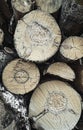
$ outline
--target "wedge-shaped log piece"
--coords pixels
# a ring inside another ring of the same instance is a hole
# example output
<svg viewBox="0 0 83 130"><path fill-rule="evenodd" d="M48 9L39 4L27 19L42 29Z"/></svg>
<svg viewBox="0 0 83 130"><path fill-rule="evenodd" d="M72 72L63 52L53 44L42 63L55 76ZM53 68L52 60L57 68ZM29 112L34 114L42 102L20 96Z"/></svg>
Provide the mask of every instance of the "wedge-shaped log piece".
<svg viewBox="0 0 83 130"><path fill-rule="evenodd" d="M4 33L2 29L0 29L0 44L1 46L4 39Z"/></svg>
<svg viewBox="0 0 83 130"><path fill-rule="evenodd" d="M53 75L58 76L64 79L72 81L75 79L75 74L71 67L65 63L61 62L58 62L54 63L48 67L47 72L45 72Z"/></svg>
<svg viewBox="0 0 83 130"><path fill-rule="evenodd" d="M81 113L81 99L79 95L69 84L62 82L58 80L54 80L56 81L49 81L42 84L35 90L33 94L30 102L29 111L29 116L33 119L35 123L35 127L39 129L40 130L70 130L74 128L78 121L80 117Z"/></svg>
<svg viewBox="0 0 83 130"><path fill-rule="evenodd" d="M15 47L17 51L19 56L24 59L27 60L38 62L42 62L47 60L54 55L57 51L61 41L61 34L60 29L54 18L50 15L44 12L37 10L29 13L24 16L23 19L19 20L15 31L14 39L15 43Z"/></svg>
<svg viewBox="0 0 83 130"><path fill-rule="evenodd" d="M53 13L57 11L59 11L57 10L61 7L62 1L63 0L36 0L37 7L38 5L41 9L41 10L45 11L49 13Z"/></svg>
<svg viewBox="0 0 83 130"><path fill-rule="evenodd" d="M40 75L39 71L37 67L34 63L26 62L22 61L22 59L16 59L12 61L5 67L5 70L4 68L2 76L3 82L3 83L8 90L13 93L18 94L24 94L29 92L34 89L37 85L39 81L40 77Z"/></svg>
<svg viewBox="0 0 83 130"><path fill-rule="evenodd" d="M61 55L70 60L77 60L83 57L83 38L81 37L76 36L72 36L63 41L62 46L61 44L60 51Z"/></svg>

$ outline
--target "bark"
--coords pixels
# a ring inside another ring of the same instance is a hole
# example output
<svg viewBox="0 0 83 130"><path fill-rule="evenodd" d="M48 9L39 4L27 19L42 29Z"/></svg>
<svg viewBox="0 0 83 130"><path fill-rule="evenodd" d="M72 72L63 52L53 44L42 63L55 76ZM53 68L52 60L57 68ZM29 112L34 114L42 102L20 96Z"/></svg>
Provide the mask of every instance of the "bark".
<svg viewBox="0 0 83 130"><path fill-rule="evenodd" d="M61 11L60 24L62 31L64 34L64 35L68 36L73 35L80 35L82 33L83 29L83 2L81 3L76 2L76 0L63 0L62 9Z"/></svg>

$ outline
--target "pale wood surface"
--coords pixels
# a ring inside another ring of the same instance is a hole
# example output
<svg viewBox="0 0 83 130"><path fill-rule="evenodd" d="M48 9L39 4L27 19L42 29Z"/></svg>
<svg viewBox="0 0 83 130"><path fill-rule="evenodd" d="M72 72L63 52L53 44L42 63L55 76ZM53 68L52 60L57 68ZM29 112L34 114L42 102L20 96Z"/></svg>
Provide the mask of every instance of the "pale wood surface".
<svg viewBox="0 0 83 130"><path fill-rule="evenodd" d="M42 84L35 90L31 98L29 109L29 116L33 118L35 122L35 127L36 127L40 130L40 127L43 130L70 130L74 128L78 121L81 115L81 99L79 95L69 84L62 82L58 80L54 80L56 81L49 81ZM47 111L46 113L44 112Z"/></svg>
<svg viewBox="0 0 83 130"><path fill-rule="evenodd" d="M40 77L40 75L39 71L37 67L34 63L26 62L22 61L22 59L18 59L11 61L5 68L3 71L2 77L3 81L4 84L9 91L16 94L24 94L29 92L34 89L37 85L39 81Z"/></svg>
<svg viewBox="0 0 83 130"><path fill-rule="evenodd" d="M62 1L63 0L36 0L36 3L37 5L40 9L49 13L53 13L59 11L57 10L61 7Z"/></svg>
<svg viewBox="0 0 83 130"><path fill-rule="evenodd" d="M73 81L75 78L75 74L71 67L66 64L67 63L60 62L56 62L52 64L48 67L46 74L47 73L52 74L58 76L67 80Z"/></svg>
<svg viewBox="0 0 83 130"><path fill-rule="evenodd" d="M38 62L42 62L45 61L54 55L57 51L61 41L61 34L60 29L54 18L50 15L44 12L37 10L35 11L33 11L25 15L22 20L19 20L15 31L14 38L15 43L15 47L19 56L24 59L27 60Z"/></svg>
<svg viewBox="0 0 83 130"><path fill-rule="evenodd" d="M62 46L61 44L60 51L61 55L62 55L66 58L72 60L77 60L83 57L83 38L82 37L74 36L70 36L70 37L63 41Z"/></svg>

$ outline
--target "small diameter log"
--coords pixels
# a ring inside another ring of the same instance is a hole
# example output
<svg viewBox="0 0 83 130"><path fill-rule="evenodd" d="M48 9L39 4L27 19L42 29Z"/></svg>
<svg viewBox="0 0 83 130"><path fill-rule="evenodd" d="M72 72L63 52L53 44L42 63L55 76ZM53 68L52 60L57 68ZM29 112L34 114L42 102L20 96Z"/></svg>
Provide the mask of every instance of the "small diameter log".
<svg viewBox="0 0 83 130"><path fill-rule="evenodd" d="M81 115L81 99L79 95L69 84L62 82L58 80L54 80L56 81L49 81L42 84L35 90L31 98L29 109L29 116L33 119L35 123L35 127L39 130L72 130L74 128L78 121Z"/></svg>
<svg viewBox="0 0 83 130"><path fill-rule="evenodd" d="M52 64L48 67L48 68L46 73L50 74L61 77L62 78L67 80L72 81L75 79L75 74L71 67L66 64L66 63L61 62L57 62Z"/></svg>
<svg viewBox="0 0 83 130"><path fill-rule="evenodd" d="M3 50L2 48L0 51L0 76L4 68L8 62L15 58L14 53L10 48L6 47L5 46ZM11 50L9 52L6 50Z"/></svg>
<svg viewBox="0 0 83 130"><path fill-rule="evenodd" d="M44 12L37 10L29 13L24 16L23 19L19 20L15 31L14 39L15 43L15 47L19 56L20 57L26 60L28 60L38 62L42 62L47 60L54 55L57 51L59 47L61 40L61 34L60 29L54 18L50 15Z"/></svg>
<svg viewBox="0 0 83 130"><path fill-rule="evenodd" d="M49 13L54 13L58 11L62 4L62 0L36 0L36 3L37 5L40 9Z"/></svg>
<svg viewBox="0 0 83 130"><path fill-rule="evenodd" d="M61 29L66 36L75 35L81 35L79 34L83 32L83 0L63 0L62 9L61 10L61 14L60 23Z"/></svg>
<svg viewBox="0 0 83 130"><path fill-rule="evenodd" d="M32 0L11 0L11 2L13 9L15 17L17 20L24 16L25 14L26 13L30 11L33 4Z"/></svg>
<svg viewBox="0 0 83 130"><path fill-rule="evenodd" d="M70 37L63 41L63 42L60 48L60 52L63 57L69 60L70 60L74 61L79 59L83 57L83 38L82 37L72 36Z"/></svg>
<svg viewBox="0 0 83 130"><path fill-rule="evenodd" d="M4 39L4 33L2 29L0 29L0 44L1 46Z"/></svg>
<svg viewBox="0 0 83 130"><path fill-rule="evenodd" d="M78 91L82 93L83 93L83 65L79 65L81 66L76 66L75 69L76 74L75 85Z"/></svg>
<svg viewBox="0 0 83 130"><path fill-rule="evenodd" d="M8 90L13 93L18 94L24 94L29 92L34 89L37 85L39 81L40 77L40 75L39 71L37 67L34 63L26 62L25 62L20 59L16 59L12 61L5 67L5 69L3 71L2 77L3 83Z"/></svg>

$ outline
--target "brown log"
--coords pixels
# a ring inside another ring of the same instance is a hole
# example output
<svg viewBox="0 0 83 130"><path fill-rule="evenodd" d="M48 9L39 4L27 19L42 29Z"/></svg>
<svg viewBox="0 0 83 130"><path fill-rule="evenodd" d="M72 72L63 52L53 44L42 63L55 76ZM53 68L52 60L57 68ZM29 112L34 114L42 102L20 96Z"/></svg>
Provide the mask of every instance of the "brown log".
<svg viewBox="0 0 83 130"><path fill-rule="evenodd" d="M8 90L13 93L18 94L23 94L27 93L31 91L36 87L38 83L40 78L40 74L38 69L36 65L34 63L26 62L22 61L22 59L16 59L12 61L8 64L7 65L3 71L2 77L3 83Z"/></svg>
<svg viewBox="0 0 83 130"><path fill-rule="evenodd" d="M79 95L69 84L62 82L58 80L54 80L56 81L49 81L44 83L39 86L38 87L34 92L31 98L29 109L29 118L30 116L33 120L35 124L34 126L39 130L72 130L74 128L78 121L80 117L81 113L81 99Z"/></svg>
<svg viewBox="0 0 83 130"><path fill-rule="evenodd" d="M71 61L71 60L74 61L79 59L83 57L83 38L82 37L72 36L63 41L63 43L61 45L60 50L60 54L67 59Z"/></svg>
<svg viewBox="0 0 83 130"><path fill-rule="evenodd" d="M65 63L61 62L56 62L52 64L51 64L48 68L46 73L50 74L61 77L62 78L70 81L74 81L75 77L75 74L73 69Z"/></svg>
<svg viewBox="0 0 83 130"><path fill-rule="evenodd" d="M14 39L15 43L15 47L19 56L20 57L26 60L28 60L38 62L42 62L47 60L54 55L57 51L59 47L61 40L61 34L60 29L54 18L51 15L39 10L35 10L27 14L20 20L18 22L15 32Z"/></svg>
<svg viewBox="0 0 83 130"><path fill-rule="evenodd" d="M62 8L61 13L60 24L62 32L67 36L74 35L80 35L82 33L83 29L83 1L81 0L63 0Z"/></svg>

